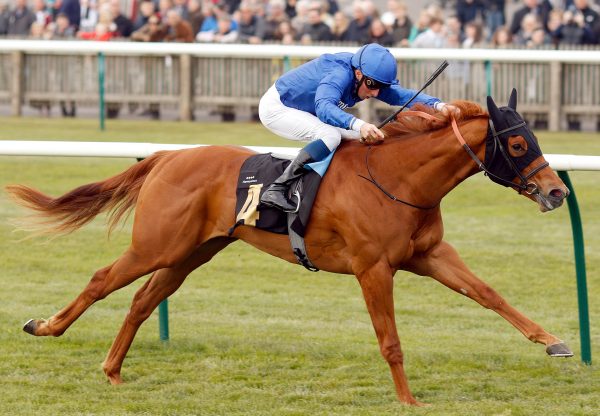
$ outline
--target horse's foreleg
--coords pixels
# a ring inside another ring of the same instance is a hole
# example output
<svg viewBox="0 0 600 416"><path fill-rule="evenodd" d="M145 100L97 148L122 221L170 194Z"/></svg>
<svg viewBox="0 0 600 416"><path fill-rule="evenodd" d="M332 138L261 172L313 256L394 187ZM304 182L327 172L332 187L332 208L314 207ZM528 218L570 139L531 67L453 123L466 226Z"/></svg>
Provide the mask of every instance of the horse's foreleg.
<svg viewBox="0 0 600 416"><path fill-rule="evenodd" d="M129 284L138 278L159 268L157 261L152 255L140 255L130 248L113 264L97 271L85 288L76 299L67 306L47 320L31 320L26 323L23 329L30 334L38 336L60 336L67 330L69 326L95 302L104 298L114 291Z"/></svg>
<svg viewBox="0 0 600 416"><path fill-rule="evenodd" d="M158 304L177 290L189 274L195 269L208 261L217 253L235 240L228 238L216 238L205 243L197 249L184 261L178 265L167 269L162 269L154 273L150 279L139 289L135 295L129 312L103 364L103 369L111 384L120 384L122 380L120 375L121 367L127 353L140 326L151 314Z"/></svg>
<svg viewBox="0 0 600 416"><path fill-rule="evenodd" d="M389 265L381 262L357 275L379 344L381 354L389 364L399 400L405 403L413 405L422 405L411 394L403 366L403 355L396 327L393 296L393 276Z"/></svg>
<svg viewBox="0 0 600 416"><path fill-rule="evenodd" d="M454 248L447 243L443 241L425 255L413 257L405 269L421 275L430 276L455 291L471 298L484 307L493 310L504 318L520 331L526 337L532 341L546 345L546 350L549 355L556 356L572 356L571 352L561 340L546 331L538 324L528 318L513 307L492 288L472 273L464 263Z"/></svg>

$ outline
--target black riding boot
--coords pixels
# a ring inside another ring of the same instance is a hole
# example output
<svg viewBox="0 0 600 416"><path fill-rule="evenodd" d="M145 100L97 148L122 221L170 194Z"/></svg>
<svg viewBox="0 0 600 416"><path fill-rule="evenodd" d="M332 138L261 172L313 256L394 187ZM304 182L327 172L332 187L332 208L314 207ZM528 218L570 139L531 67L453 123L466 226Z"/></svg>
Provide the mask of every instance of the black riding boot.
<svg viewBox="0 0 600 416"><path fill-rule="evenodd" d="M260 199L261 204L279 209L285 212L293 212L297 211L299 200L295 204L288 196L290 186L293 181L299 178L309 171L303 166L314 161L310 155L302 148L298 155L288 166L281 176L275 180L263 194Z"/></svg>

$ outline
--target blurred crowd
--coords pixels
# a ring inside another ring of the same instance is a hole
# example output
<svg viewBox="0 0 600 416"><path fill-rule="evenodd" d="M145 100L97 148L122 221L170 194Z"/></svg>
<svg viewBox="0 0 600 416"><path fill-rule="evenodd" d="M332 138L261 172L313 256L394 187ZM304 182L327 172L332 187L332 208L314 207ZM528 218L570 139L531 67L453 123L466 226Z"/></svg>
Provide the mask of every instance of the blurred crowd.
<svg viewBox="0 0 600 416"><path fill-rule="evenodd" d="M356 0L344 8L335 0L137 0L130 11L123 11L121 0L14 0L9 7L5 0L0 0L0 36L25 37L33 39L65 39L74 38L96 40L127 39L132 41L171 42L257 43L272 42L287 44L337 43L358 44L376 42L385 46L412 47L475 47L491 45L497 47L542 47L546 45L592 45L600 43L600 17L594 0L529 0L517 1L510 16L506 15L507 5L505 0L445 0L433 2L425 7L414 22L410 17L406 4L400 0L388 0L384 10L378 9L372 0Z"/></svg>

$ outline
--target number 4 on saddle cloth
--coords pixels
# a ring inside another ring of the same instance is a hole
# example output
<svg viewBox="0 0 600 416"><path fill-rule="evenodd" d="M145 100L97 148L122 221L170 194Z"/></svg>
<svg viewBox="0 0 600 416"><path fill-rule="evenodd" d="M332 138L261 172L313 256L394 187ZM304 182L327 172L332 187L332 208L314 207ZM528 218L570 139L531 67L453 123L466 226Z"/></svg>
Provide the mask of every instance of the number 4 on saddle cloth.
<svg viewBox="0 0 600 416"><path fill-rule="evenodd" d="M319 271L310 261L306 253L304 238L311 211L321 180L328 168L333 156L334 152L323 160L305 165L310 171L290 186L291 197L295 202L300 195L300 206L297 213L287 213L271 207L259 205L260 197L273 181L279 177L291 162L289 158L276 155L271 153L254 155L245 160L240 170L236 191L236 223L229 229L229 236L239 225L253 226L260 229L279 234L288 234L293 251L300 264L312 271Z"/></svg>

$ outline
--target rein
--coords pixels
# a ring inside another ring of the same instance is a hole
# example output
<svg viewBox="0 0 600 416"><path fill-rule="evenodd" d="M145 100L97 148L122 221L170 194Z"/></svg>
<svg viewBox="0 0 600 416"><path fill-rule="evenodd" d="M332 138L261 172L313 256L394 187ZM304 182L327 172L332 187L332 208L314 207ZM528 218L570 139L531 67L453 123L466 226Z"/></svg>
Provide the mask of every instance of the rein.
<svg viewBox="0 0 600 416"><path fill-rule="evenodd" d="M499 136L510 131L520 128L526 125L525 121L500 131L496 132L491 118L488 118L489 127L494 144L494 149L492 160L495 158L497 148L516 176L520 179L520 183L515 183L499 176L490 171L471 149L466 142L459 129L455 118L451 115L451 124L454 134L458 141L479 168L484 174L497 180L511 187L517 187L520 195L523 191L528 194L538 194L539 190L537 184L527 181L535 174L550 164L546 161L535 168L525 176L519 171L500 142ZM358 176L372 183L388 197L394 202L398 202L411 207L423 210L429 210L437 207L440 203L430 206L422 206L405 201L395 196L384 188L374 177L369 166L369 157L372 146L370 145L367 150L365 158L366 165L369 178L359 174ZM440 121L436 117L425 112L412 110L402 113L406 115L420 117L432 121Z"/></svg>

